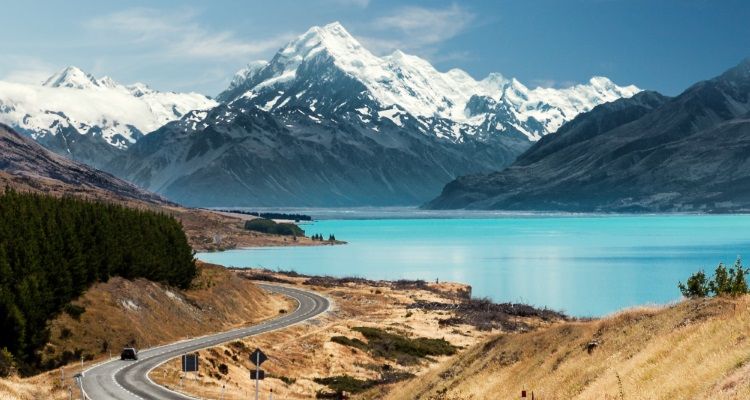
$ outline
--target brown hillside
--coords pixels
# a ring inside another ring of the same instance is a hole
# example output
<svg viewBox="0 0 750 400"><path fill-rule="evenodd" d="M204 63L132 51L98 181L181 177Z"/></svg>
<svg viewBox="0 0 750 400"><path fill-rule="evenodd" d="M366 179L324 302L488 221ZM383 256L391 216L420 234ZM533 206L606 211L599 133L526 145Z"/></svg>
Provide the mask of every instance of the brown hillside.
<svg viewBox="0 0 750 400"><path fill-rule="evenodd" d="M115 200L128 203L133 202L155 205L170 204L167 200L157 195L139 188L112 175L55 154L47 150L30 138L22 135L0 123L0 183L22 189L58 195L63 193L104 200Z"/></svg>
<svg viewBox="0 0 750 400"><path fill-rule="evenodd" d="M664 308L630 310L599 320L587 322L566 322L542 330L519 334L503 334L475 347L431 373L397 389L389 395L388 399L503 399L520 398L521 389L533 390L537 399L750 399L750 295L740 298L725 298L688 301Z"/></svg>
<svg viewBox="0 0 750 400"><path fill-rule="evenodd" d="M281 310L289 310L296 306L288 298L270 294L243 277L220 266L199 263L199 274L190 290L183 291L142 279L131 281L120 278L112 278L108 282L95 284L73 303L86 308L77 320L64 312L50 322L50 342L44 350L44 359L60 359L64 352L71 352L67 357L77 359L64 367L66 379L63 387L60 381L61 371L57 369L26 379L14 377L0 380L0 399L68 399L68 386L73 388L74 397L79 395L71 376L80 371L80 356L85 357L87 365L106 359L111 348L113 356L118 356L122 346L132 343L140 348L169 343L186 338L227 330L277 316Z"/></svg>
<svg viewBox="0 0 750 400"><path fill-rule="evenodd" d="M139 188L132 184L109 174L95 169L81 163L67 159L46 149L30 138L22 135L0 123L0 190L8 186L20 191L40 193L56 196L74 196L98 201L115 202L129 207L146 208L171 214L181 222L188 237L190 245L198 251L208 251L251 246L315 245L326 244L301 237L294 241L288 237L245 231L243 216L182 207L170 202L158 195Z"/></svg>
<svg viewBox="0 0 750 400"><path fill-rule="evenodd" d="M59 357L65 350L81 353L86 359L108 355L110 349L116 355L124 345L133 344L139 347L150 347L154 345L231 329L238 326L251 324L278 315L279 311L293 306L286 298L268 293L247 280L219 266L199 262L199 274L190 290L182 291L143 279L132 281L117 277L95 285L72 304L85 307L85 312L77 320L64 312L50 323L51 331L50 344L44 349L45 357Z"/></svg>

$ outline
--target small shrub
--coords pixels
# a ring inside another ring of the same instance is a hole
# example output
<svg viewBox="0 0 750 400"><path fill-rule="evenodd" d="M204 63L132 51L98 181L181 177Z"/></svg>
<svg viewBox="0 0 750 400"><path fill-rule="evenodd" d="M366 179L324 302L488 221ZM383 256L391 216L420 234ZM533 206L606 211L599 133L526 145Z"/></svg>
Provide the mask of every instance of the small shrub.
<svg viewBox="0 0 750 400"><path fill-rule="evenodd" d="M218 371L223 375L227 375L229 372L228 366L226 364L222 363L218 366Z"/></svg>
<svg viewBox="0 0 750 400"><path fill-rule="evenodd" d="M700 270L689 277L685 284L679 281L678 286L683 296L690 298L695 298L706 297L712 295L716 296L729 295L741 295L750 293L746 277L750 271L743 266L740 258L738 258L733 266L728 269L722 262L717 266L711 279L708 279L704 271Z"/></svg>
<svg viewBox="0 0 750 400"><path fill-rule="evenodd" d="M7 348L2 348L0 351L0 377L6 377L16 372L16 366L13 354L9 352Z"/></svg>
<svg viewBox="0 0 750 400"><path fill-rule="evenodd" d="M60 332L60 339L63 340L64 340L72 336L72 333L70 329L68 328L62 328Z"/></svg>
<svg viewBox="0 0 750 400"><path fill-rule="evenodd" d="M244 352L248 349L244 342L240 341L234 341L229 345L238 351L240 352Z"/></svg>
<svg viewBox="0 0 750 400"><path fill-rule="evenodd" d="M281 376L277 379L279 379L283 382L288 386L293 384L297 381L295 380L297 379L289 377L285 376Z"/></svg>
<svg viewBox="0 0 750 400"><path fill-rule="evenodd" d="M63 308L64 312L71 316L72 318L76 320L80 320L80 316L85 312L85 307L79 306L71 303L67 303Z"/></svg>

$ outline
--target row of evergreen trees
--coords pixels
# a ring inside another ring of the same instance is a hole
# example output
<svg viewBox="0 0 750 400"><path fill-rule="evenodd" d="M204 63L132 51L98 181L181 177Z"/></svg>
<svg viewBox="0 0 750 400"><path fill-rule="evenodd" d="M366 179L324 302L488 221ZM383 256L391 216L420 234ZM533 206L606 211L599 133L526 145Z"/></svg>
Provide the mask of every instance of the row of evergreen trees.
<svg viewBox="0 0 750 400"><path fill-rule="evenodd" d="M311 240L316 241L324 241L324 238L322 234L314 234L311 236ZM332 242L337 240L333 234L329 234L329 236L327 240Z"/></svg>
<svg viewBox="0 0 750 400"><path fill-rule="evenodd" d="M14 357L18 365L29 370L40 367L37 353L48 340L47 321L96 281L104 281L113 276L120 276L130 279L141 277L186 289L196 274L196 268L192 252L181 226L174 218L164 214L72 198L58 198L35 194L20 193L6 188L0 196L0 349L7 349Z"/></svg>

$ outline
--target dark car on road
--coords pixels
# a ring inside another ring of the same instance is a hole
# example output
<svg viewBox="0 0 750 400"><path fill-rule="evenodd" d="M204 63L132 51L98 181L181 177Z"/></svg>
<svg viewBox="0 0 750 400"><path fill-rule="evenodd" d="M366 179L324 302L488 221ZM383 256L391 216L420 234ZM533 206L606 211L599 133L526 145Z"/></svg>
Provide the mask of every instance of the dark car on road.
<svg viewBox="0 0 750 400"><path fill-rule="evenodd" d="M121 355L121 360L138 360L138 353L136 349L132 347L125 347L122 352Z"/></svg>

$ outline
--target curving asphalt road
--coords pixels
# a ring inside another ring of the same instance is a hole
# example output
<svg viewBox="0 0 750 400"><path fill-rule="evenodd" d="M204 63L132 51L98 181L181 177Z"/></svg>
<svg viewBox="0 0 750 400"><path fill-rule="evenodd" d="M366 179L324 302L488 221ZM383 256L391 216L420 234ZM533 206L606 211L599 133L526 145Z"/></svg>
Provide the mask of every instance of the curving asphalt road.
<svg viewBox="0 0 750 400"><path fill-rule="evenodd" d="M83 375L83 387L86 397L93 400L113 400L155 399L184 400L193 398L170 390L151 381L148 375L151 370L166 362L183 354L218 345L230 341L279 329L293 325L314 317L326 311L329 307L329 302L326 298L308 291L278 285L258 284L263 288L269 291L286 295L297 300L299 305L295 311L257 325L179 342L167 345L139 351L139 361L122 361L118 359L98 364L86 370Z"/></svg>

